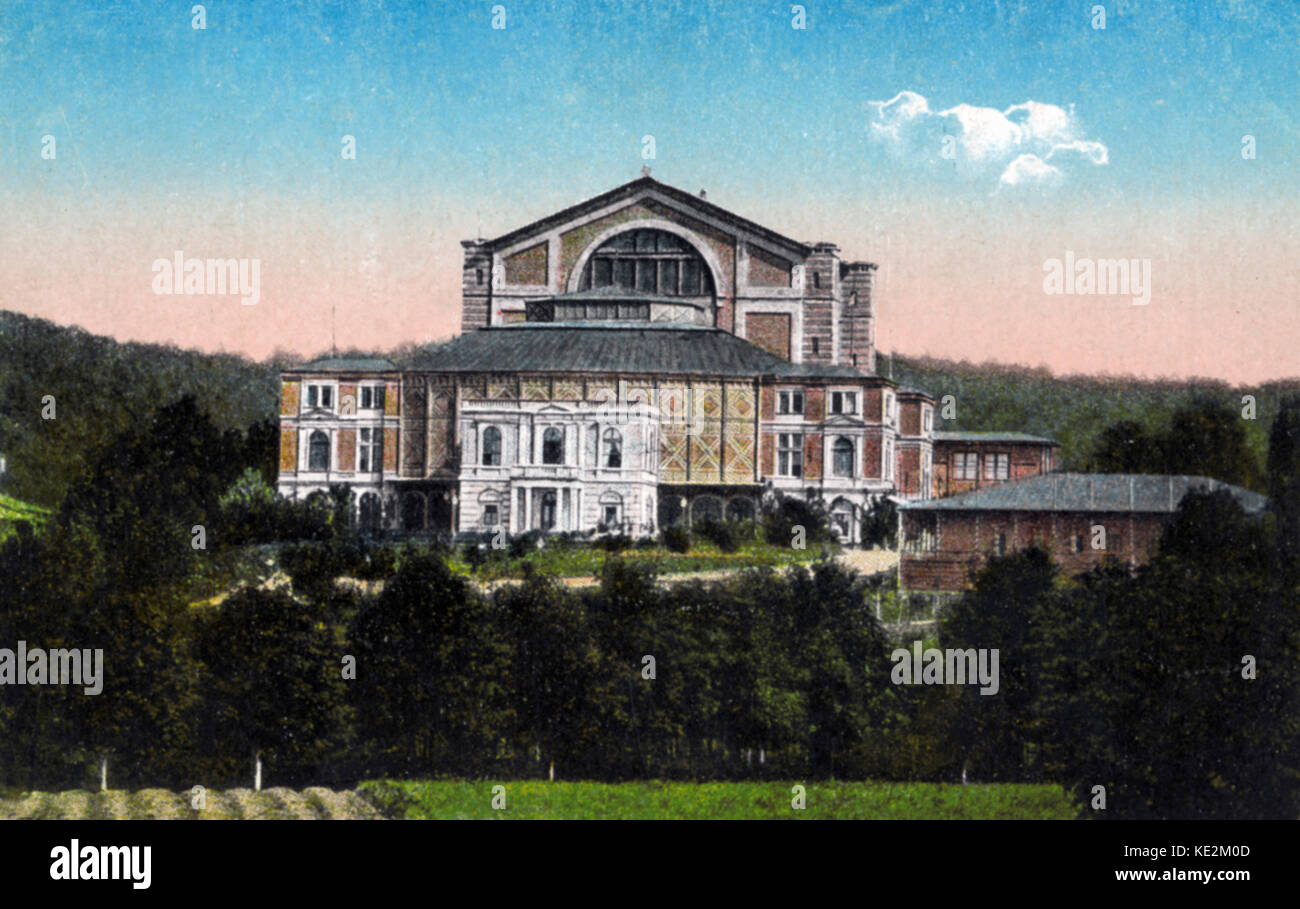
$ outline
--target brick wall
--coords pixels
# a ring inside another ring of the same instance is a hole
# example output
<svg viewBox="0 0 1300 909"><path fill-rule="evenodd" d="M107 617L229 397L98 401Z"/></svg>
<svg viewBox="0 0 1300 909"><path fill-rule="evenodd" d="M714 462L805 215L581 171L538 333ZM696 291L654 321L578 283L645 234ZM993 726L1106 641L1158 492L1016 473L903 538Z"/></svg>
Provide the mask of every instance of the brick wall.
<svg viewBox="0 0 1300 909"><path fill-rule="evenodd" d="M748 313L745 320L746 338L755 345L787 360L791 359L791 315L782 313Z"/></svg>
<svg viewBox="0 0 1300 909"><path fill-rule="evenodd" d="M1154 552L1165 525L1172 515L1160 513L1129 514L1077 512L939 512L930 512L937 517L937 550L925 552L904 551L899 565L904 589L929 590L960 590L970 586L965 571L978 566L995 553L999 535L1005 538L1005 552L1010 553L1036 544L1046 549L1063 572L1069 576L1087 571L1111 557L1130 564L1144 563ZM923 512L904 511L903 530L909 545L918 539ZM1094 527L1105 528L1105 549L1093 549ZM945 587L939 585L954 583L959 586Z"/></svg>

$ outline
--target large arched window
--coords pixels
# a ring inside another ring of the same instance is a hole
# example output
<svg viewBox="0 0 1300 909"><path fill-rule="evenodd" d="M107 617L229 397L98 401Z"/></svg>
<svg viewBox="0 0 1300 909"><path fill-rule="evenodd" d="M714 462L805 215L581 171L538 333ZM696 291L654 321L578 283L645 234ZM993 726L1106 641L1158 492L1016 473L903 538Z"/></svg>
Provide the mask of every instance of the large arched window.
<svg viewBox="0 0 1300 909"><path fill-rule="evenodd" d="M589 290L606 288L669 296L711 296L714 292L712 274L700 254L685 240L669 232L652 229L637 229L618 234L603 243L591 256L584 269L578 290Z"/></svg>
<svg viewBox="0 0 1300 909"><path fill-rule="evenodd" d="M854 443L848 438L841 437L836 439L833 446L833 463L832 467L833 475L839 477L853 477Z"/></svg>
<svg viewBox="0 0 1300 909"><path fill-rule="evenodd" d="M622 468L622 436L617 429L609 428L604 432L604 466L608 468Z"/></svg>
<svg viewBox="0 0 1300 909"><path fill-rule="evenodd" d="M484 430L482 438L482 465L487 466L501 466L501 445L502 439L500 430L496 427L490 426Z"/></svg>
<svg viewBox="0 0 1300 909"><path fill-rule="evenodd" d="M561 430L552 426L543 432L542 463L548 465L558 465L563 463L563 434Z"/></svg>
<svg viewBox="0 0 1300 909"><path fill-rule="evenodd" d="M325 432L318 430L312 432L309 438L308 469L315 471L325 471L329 469L330 459L330 444L328 436Z"/></svg>

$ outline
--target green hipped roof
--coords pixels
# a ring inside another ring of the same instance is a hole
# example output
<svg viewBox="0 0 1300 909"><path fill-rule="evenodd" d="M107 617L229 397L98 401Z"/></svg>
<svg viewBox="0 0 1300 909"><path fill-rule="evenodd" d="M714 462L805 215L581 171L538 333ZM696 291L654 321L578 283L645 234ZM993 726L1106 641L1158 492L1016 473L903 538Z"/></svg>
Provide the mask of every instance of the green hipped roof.
<svg viewBox="0 0 1300 909"><path fill-rule="evenodd" d="M1265 496L1210 478L1194 476L1126 474L1054 473L1027 478L940 499L904 502L899 507L908 511L1071 511L1172 513L1182 499L1191 489L1228 490L1247 514L1260 514L1269 504Z"/></svg>
<svg viewBox="0 0 1300 909"><path fill-rule="evenodd" d="M340 372L395 372L399 371L395 364L384 358L323 357L293 368L291 371Z"/></svg>
<svg viewBox="0 0 1300 909"><path fill-rule="evenodd" d="M592 373L607 372L740 377L776 376L781 377L863 379L864 374L848 366L791 363L721 329L672 323L568 323L515 323L465 333L440 346L417 355L410 368L417 371L446 372L511 372Z"/></svg>

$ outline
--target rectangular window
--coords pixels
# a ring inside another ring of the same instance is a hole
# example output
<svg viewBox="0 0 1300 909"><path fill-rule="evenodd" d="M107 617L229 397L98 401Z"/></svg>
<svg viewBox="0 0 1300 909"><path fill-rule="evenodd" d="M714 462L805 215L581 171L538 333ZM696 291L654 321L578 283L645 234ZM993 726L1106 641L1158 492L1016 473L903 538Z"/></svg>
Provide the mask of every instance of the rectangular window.
<svg viewBox="0 0 1300 909"><path fill-rule="evenodd" d="M984 460L984 478L990 480L1004 480L1009 479L1009 454L986 454Z"/></svg>
<svg viewBox="0 0 1300 909"><path fill-rule="evenodd" d="M635 260L631 259L619 259L614 261L614 270L615 278L614 283L617 287L630 290L635 288Z"/></svg>
<svg viewBox="0 0 1300 909"><path fill-rule="evenodd" d="M325 385L308 385L307 390L307 407L318 407L326 409L332 409L332 387Z"/></svg>
<svg viewBox="0 0 1300 909"><path fill-rule="evenodd" d="M682 261L681 280L681 294L689 296L701 294L701 289L699 262L690 258Z"/></svg>
<svg viewBox="0 0 1300 909"><path fill-rule="evenodd" d="M660 293L675 296L678 292L678 262L674 260L661 260L660 265Z"/></svg>
<svg viewBox="0 0 1300 909"><path fill-rule="evenodd" d="M778 394L778 402L777 412L780 414L804 414L804 396L802 391L780 391Z"/></svg>
<svg viewBox="0 0 1300 909"><path fill-rule="evenodd" d="M779 476L790 477L801 477L803 472L803 438L801 434L778 434L778 457L777 472Z"/></svg>
<svg viewBox="0 0 1300 909"><path fill-rule="evenodd" d="M978 461L976 452L960 452L954 455L954 478L961 480L973 480L978 478L977 467Z"/></svg>
<svg viewBox="0 0 1300 909"><path fill-rule="evenodd" d="M603 258L595 258L593 268L593 274L594 278L593 282L596 287L609 287L613 282L613 277L612 260Z"/></svg>
<svg viewBox="0 0 1300 909"><path fill-rule="evenodd" d="M928 433L932 430L932 411L929 407L922 408L923 420L923 432Z"/></svg>
<svg viewBox="0 0 1300 909"><path fill-rule="evenodd" d="M831 392L831 413L836 414L856 414L857 410L856 399L856 393L852 392Z"/></svg>
<svg viewBox="0 0 1300 909"><path fill-rule="evenodd" d="M892 440L886 439L883 448L883 456L884 460L882 474L882 478L886 480L892 480L894 475L894 449Z"/></svg>
<svg viewBox="0 0 1300 909"><path fill-rule="evenodd" d="M653 293L657 292L657 261L649 259L644 259L636 261L637 275L637 290L642 292Z"/></svg>
<svg viewBox="0 0 1300 909"><path fill-rule="evenodd" d="M359 432L358 449L358 458L359 472L374 472L379 471L382 463L382 435L379 429L361 428Z"/></svg>
<svg viewBox="0 0 1300 909"><path fill-rule="evenodd" d="M360 408L367 410L382 409L384 405L385 394L385 390L384 386L362 386L360 389Z"/></svg>
<svg viewBox="0 0 1300 909"><path fill-rule="evenodd" d="M496 526L499 522L499 513L497 504L486 504L483 509L483 523L487 526Z"/></svg>

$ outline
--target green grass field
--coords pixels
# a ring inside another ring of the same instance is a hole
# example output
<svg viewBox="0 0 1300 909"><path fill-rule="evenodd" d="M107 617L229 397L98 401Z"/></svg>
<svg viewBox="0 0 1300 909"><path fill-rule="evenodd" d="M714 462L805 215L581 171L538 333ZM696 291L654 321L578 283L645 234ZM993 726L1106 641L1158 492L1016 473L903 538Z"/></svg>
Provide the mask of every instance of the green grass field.
<svg viewBox="0 0 1300 909"><path fill-rule="evenodd" d="M833 782L805 784L806 806L802 811L792 807L794 781L762 783L706 783L636 782L615 784L531 781L382 781L363 782L357 791L389 818L420 819L873 819L904 820L947 819L1073 819L1077 813L1061 788L1049 785L1001 784L964 785L923 783ZM505 809L493 808L494 786L504 786Z"/></svg>

